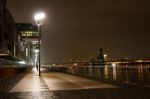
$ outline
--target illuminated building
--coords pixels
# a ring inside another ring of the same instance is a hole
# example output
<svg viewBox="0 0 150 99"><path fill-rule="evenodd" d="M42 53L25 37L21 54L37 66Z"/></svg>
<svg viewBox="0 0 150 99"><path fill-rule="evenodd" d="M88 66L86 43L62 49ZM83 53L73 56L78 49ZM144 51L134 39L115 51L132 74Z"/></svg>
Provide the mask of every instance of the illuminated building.
<svg viewBox="0 0 150 99"><path fill-rule="evenodd" d="M20 38L20 43L21 53L21 57L22 57L26 60L29 65L33 65L35 64L36 52L37 48L38 50L38 34L39 36L38 31L38 27L33 25L29 23L16 23L16 25L17 33Z"/></svg>

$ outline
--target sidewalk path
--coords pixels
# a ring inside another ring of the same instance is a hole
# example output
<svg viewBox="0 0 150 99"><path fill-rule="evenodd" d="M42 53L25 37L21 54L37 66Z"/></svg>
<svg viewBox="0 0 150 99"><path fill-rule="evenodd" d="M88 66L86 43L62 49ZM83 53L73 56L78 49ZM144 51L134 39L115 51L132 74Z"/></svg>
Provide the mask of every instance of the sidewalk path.
<svg viewBox="0 0 150 99"><path fill-rule="evenodd" d="M28 74L15 86L9 91L12 92L27 92L44 91L48 91L52 90L50 91L57 90L72 90L83 89L87 89L104 88L117 88L116 86L110 85L104 83L91 80L83 78L70 75L61 73L51 72L53 73L49 72L47 72L41 73L43 74L39 77L37 73L33 70L32 72Z"/></svg>
<svg viewBox="0 0 150 99"><path fill-rule="evenodd" d="M43 72L41 73L41 77L39 77L37 72L35 71L31 71L33 72L22 74L21 74L8 78L4 80L0 80L0 99L149 99L150 89L149 87L140 86L124 84L121 84L121 86L117 84L113 85L108 82L109 84L104 83L91 80L75 76L65 74L61 73L51 72Z"/></svg>

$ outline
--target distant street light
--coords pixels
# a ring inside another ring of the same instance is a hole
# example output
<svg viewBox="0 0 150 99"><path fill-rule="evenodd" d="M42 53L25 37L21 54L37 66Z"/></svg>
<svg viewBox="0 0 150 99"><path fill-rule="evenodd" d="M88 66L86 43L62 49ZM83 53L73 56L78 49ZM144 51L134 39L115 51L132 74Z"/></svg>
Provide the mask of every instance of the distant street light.
<svg viewBox="0 0 150 99"><path fill-rule="evenodd" d="M104 58L106 61L107 55L107 54L104 54Z"/></svg>
<svg viewBox="0 0 150 99"><path fill-rule="evenodd" d="M41 36L41 27L43 24L45 16L45 13L41 12L37 13L34 15L34 17L35 21L38 27L38 31L39 35L38 36L38 40L39 54L39 60L38 58L39 62L39 64L38 67L39 65L38 71L39 69L39 77L40 75L40 69L41 65L40 60L40 50Z"/></svg>

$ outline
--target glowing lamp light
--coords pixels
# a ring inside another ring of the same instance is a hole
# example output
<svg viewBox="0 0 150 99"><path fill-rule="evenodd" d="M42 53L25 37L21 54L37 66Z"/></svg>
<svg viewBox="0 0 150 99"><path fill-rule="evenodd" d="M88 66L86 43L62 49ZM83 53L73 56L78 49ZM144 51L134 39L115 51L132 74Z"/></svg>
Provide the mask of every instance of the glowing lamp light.
<svg viewBox="0 0 150 99"><path fill-rule="evenodd" d="M37 53L39 52L39 49L35 49L34 52Z"/></svg>
<svg viewBox="0 0 150 99"><path fill-rule="evenodd" d="M36 13L34 18L36 19L34 20L40 20L44 18L45 18L45 13L41 12L37 13Z"/></svg>
<svg viewBox="0 0 150 99"><path fill-rule="evenodd" d="M37 25L39 26L42 25L46 15L45 14L44 12L39 12L35 14L34 17L35 20Z"/></svg>
<svg viewBox="0 0 150 99"><path fill-rule="evenodd" d="M19 61L19 63L25 65L27 63L24 61Z"/></svg>

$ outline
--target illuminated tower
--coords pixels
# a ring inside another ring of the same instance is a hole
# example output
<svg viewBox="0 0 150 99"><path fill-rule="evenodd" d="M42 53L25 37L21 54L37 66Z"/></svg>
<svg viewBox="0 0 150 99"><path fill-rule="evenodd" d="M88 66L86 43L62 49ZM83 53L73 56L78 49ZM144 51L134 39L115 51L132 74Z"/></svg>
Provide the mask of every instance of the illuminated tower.
<svg viewBox="0 0 150 99"><path fill-rule="evenodd" d="M105 62L104 56L102 48L100 48L98 52L97 59L98 64L99 64L103 65Z"/></svg>

